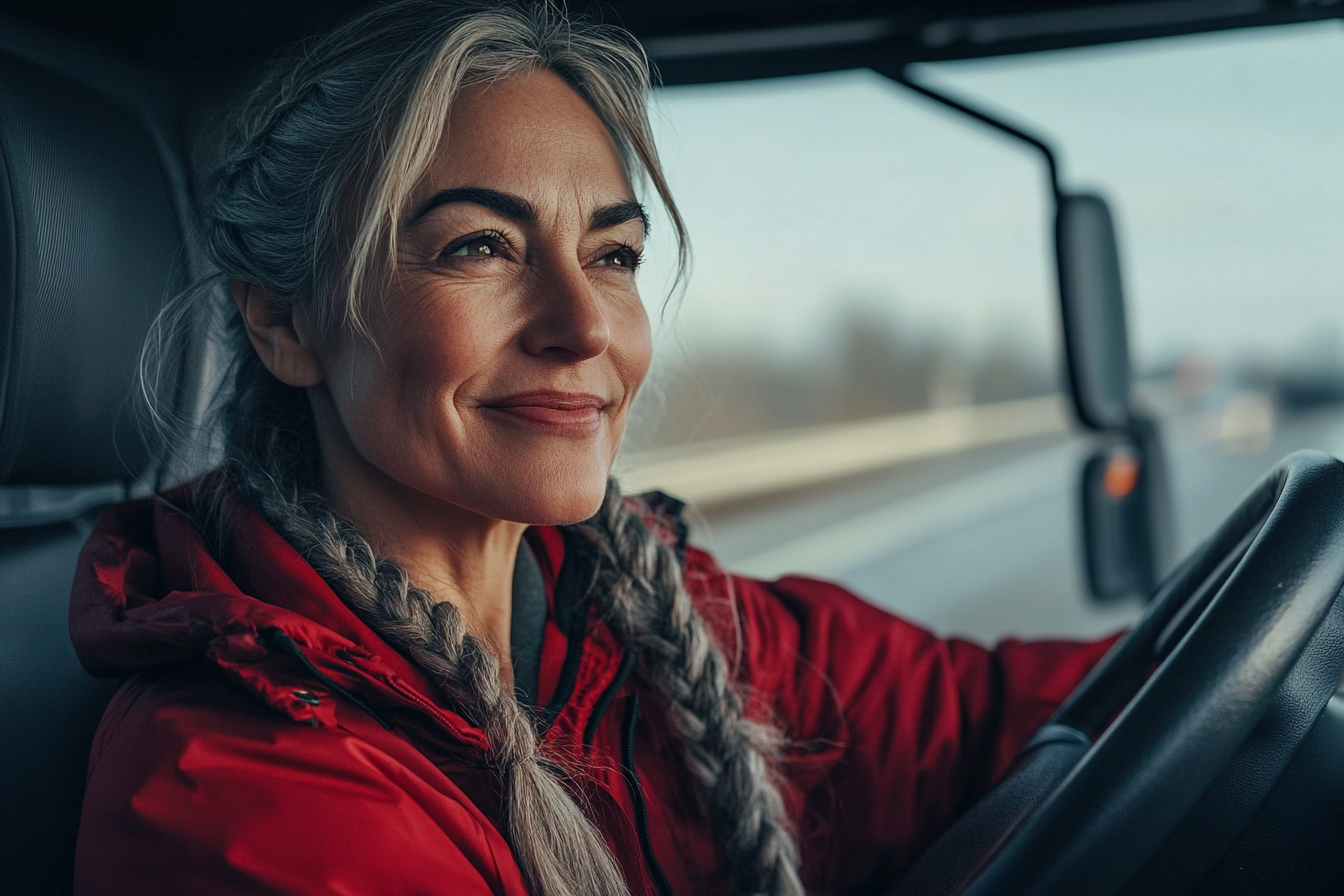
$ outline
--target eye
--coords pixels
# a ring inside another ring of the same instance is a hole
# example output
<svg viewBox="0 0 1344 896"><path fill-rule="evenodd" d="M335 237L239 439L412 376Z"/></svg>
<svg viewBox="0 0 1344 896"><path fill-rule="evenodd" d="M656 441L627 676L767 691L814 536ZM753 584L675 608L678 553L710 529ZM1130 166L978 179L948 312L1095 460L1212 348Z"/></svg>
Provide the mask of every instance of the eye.
<svg viewBox="0 0 1344 896"><path fill-rule="evenodd" d="M487 238L479 238L445 251L445 257L492 257L497 254L491 240Z"/></svg>
<svg viewBox="0 0 1344 896"><path fill-rule="evenodd" d="M600 266L614 267L634 271L642 263L642 253L633 247L624 245L602 256L595 263Z"/></svg>
<svg viewBox="0 0 1344 896"><path fill-rule="evenodd" d="M508 251L502 236L497 234L475 234L450 244L442 250L439 257L442 262L452 258L493 258L504 257L508 255Z"/></svg>

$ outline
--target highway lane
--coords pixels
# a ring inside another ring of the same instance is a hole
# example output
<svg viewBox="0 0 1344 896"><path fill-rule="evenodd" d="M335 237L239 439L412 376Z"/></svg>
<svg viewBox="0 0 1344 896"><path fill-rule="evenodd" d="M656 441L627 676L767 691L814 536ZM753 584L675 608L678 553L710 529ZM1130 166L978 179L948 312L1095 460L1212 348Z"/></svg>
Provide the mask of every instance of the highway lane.
<svg viewBox="0 0 1344 896"><path fill-rule="evenodd" d="M1136 602L1100 605L1086 597L1077 547L1077 477L1088 443L1084 437L1049 437L906 466L855 480L710 512L694 521L692 539L711 549L727 567L764 577L797 571L835 580L883 606L943 633L995 640L1006 635L1095 637L1130 623L1140 611ZM1189 416L1173 419L1165 428L1173 489L1177 557L1184 555L1222 519L1247 489L1279 458L1296 448L1313 447L1344 455L1344 408L1279 419L1266 445L1220 438L1217 418Z"/></svg>

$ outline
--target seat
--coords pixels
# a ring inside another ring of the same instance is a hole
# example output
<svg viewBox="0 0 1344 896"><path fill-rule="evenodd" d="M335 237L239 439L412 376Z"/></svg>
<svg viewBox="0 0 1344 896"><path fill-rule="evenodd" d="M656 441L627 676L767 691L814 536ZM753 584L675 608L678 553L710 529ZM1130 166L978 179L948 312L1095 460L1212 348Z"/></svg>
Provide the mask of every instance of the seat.
<svg viewBox="0 0 1344 896"><path fill-rule="evenodd" d="M68 639L67 606L75 558L99 510L152 482L151 459L129 402L141 345L163 297L190 273L183 243L188 202L170 121L165 121L163 81L0 20L0 719L0 892L19 894L71 893L74 848L91 737L117 681L93 679L81 669Z"/></svg>

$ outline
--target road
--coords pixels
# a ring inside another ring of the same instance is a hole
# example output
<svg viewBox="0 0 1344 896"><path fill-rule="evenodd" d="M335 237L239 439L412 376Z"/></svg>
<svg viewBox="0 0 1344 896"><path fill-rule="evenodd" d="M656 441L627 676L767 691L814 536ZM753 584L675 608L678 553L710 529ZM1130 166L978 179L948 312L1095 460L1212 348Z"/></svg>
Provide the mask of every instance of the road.
<svg viewBox="0 0 1344 896"><path fill-rule="evenodd" d="M1095 637L1128 624L1140 613L1137 601L1101 605L1085 596L1077 542L1077 477L1089 443L1083 437L1048 437L906 466L838 484L711 511L693 520L692 539L712 550L726 567L764 577L799 571L840 582L870 600L944 634L961 634L988 641L1010 635ZM1344 408L1280 418L1259 445L1219 437L1214 418L1190 416L1172 419L1164 428L1173 488L1176 557L1183 556L1220 522L1250 486L1278 459L1296 448L1313 447L1344 455Z"/></svg>

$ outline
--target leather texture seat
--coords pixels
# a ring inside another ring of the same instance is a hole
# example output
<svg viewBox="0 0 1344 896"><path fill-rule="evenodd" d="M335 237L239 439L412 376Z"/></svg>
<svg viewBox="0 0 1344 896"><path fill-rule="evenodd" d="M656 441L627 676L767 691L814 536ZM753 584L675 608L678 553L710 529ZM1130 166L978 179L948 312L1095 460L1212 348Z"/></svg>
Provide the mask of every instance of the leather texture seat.
<svg viewBox="0 0 1344 896"><path fill-rule="evenodd" d="M150 458L129 403L139 352L150 322L168 291L180 285L188 267L183 248L188 203L163 93L152 77L0 20L0 414L0 694L3 734L0 743L0 892L19 894L68 893L89 747L94 729L117 682L91 678L81 668L68 641L67 608L73 564L92 521L101 508L151 479Z"/></svg>

